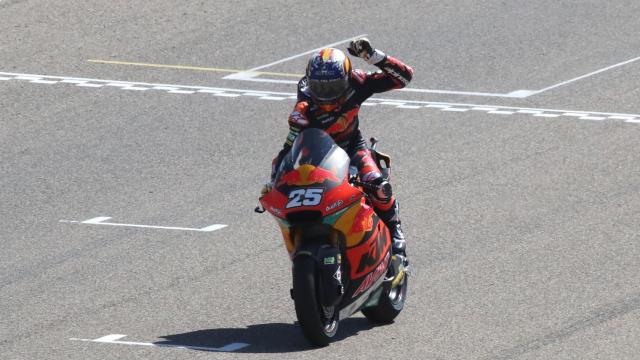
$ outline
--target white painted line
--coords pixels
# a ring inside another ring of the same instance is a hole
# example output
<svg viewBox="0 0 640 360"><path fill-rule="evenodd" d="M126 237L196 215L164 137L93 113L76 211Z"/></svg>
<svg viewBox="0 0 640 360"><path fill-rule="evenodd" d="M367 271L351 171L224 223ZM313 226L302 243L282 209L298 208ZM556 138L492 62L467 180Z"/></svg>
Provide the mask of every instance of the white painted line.
<svg viewBox="0 0 640 360"><path fill-rule="evenodd" d="M470 110L467 108L455 108L451 107L449 108L443 108L441 111L459 112L465 112Z"/></svg>
<svg viewBox="0 0 640 360"><path fill-rule="evenodd" d="M434 108L445 109L451 107L451 105L433 104L429 104L424 107L429 108Z"/></svg>
<svg viewBox="0 0 640 360"><path fill-rule="evenodd" d="M422 106L408 105L401 105L397 106L397 108L406 109L418 109L422 108Z"/></svg>
<svg viewBox="0 0 640 360"><path fill-rule="evenodd" d="M65 79L61 81L63 83L78 84L84 83L88 82L86 80L72 79Z"/></svg>
<svg viewBox="0 0 640 360"><path fill-rule="evenodd" d="M102 84L84 83L79 83L75 86L84 87L99 88L105 86Z"/></svg>
<svg viewBox="0 0 640 360"><path fill-rule="evenodd" d="M631 120L626 120L623 122L628 123L640 123L640 119L635 119Z"/></svg>
<svg viewBox="0 0 640 360"><path fill-rule="evenodd" d="M194 94L195 92L196 91L182 90L170 90L172 91L168 91L168 93L177 94Z"/></svg>
<svg viewBox="0 0 640 360"><path fill-rule="evenodd" d="M542 112L538 110L537 110L518 110L517 113L528 114L538 114Z"/></svg>
<svg viewBox="0 0 640 360"><path fill-rule="evenodd" d="M170 91L177 90L179 89L175 87L163 86L155 86L151 89L157 90L161 90Z"/></svg>
<svg viewBox="0 0 640 360"><path fill-rule="evenodd" d="M47 85L53 84L57 84L58 82L59 81L45 80L32 80L29 82L33 83L44 84L49 84Z"/></svg>
<svg viewBox="0 0 640 360"><path fill-rule="evenodd" d="M219 348L211 347L196 346L172 344L140 342L122 341L119 340L127 336L126 335L118 334L112 334L95 339L70 338L71 341L77 341L101 343L134 346L142 346L164 348L173 348L195 350L199 350L219 352L231 352L239 350L250 345L246 343L231 343Z"/></svg>
<svg viewBox="0 0 640 360"><path fill-rule="evenodd" d="M581 120L586 120L601 121L607 119L604 117L600 117L588 116L584 116L579 118Z"/></svg>
<svg viewBox="0 0 640 360"><path fill-rule="evenodd" d="M399 101L382 101L377 103L380 105L385 105L396 106L403 105L406 103Z"/></svg>
<svg viewBox="0 0 640 360"><path fill-rule="evenodd" d="M248 72L255 71L273 66L274 65L289 61L305 55L311 54L324 48L332 47L340 44L345 43L358 38L365 37L367 34L363 34L355 36L326 45L307 51L282 59L263 65L252 68L248 70Z"/></svg>
<svg viewBox="0 0 640 360"><path fill-rule="evenodd" d="M268 96L268 94L266 93L251 92L247 92L242 94L244 96L248 96L259 97Z"/></svg>
<svg viewBox="0 0 640 360"><path fill-rule="evenodd" d="M223 90L202 89L201 90L197 90L198 93L206 93L217 94L223 92Z"/></svg>
<svg viewBox="0 0 640 360"><path fill-rule="evenodd" d="M26 74L14 74L17 75L14 79L17 80L25 80L29 81L34 80L38 80L45 76L43 76Z"/></svg>
<svg viewBox="0 0 640 360"><path fill-rule="evenodd" d="M69 223L75 223L95 225L101 225L116 226L125 227L148 228L160 229L175 230L192 231L205 232L210 232L221 229L227 226L222 224L216 224L205 227L200 229L196 228L175 227L161 226L140 225L136 224L110 223L104 222L112 218L108 217L100 216L102 217L97 217L80 222L67 220L61 220L58 222Z"/></svg>
<svg viewBox="0 0 640 360"><path fill-rule="evenodd" d="M535 95L555 88L569 84L576 81L581 80L606 71L640 60L640 56L632 59L615 64L589 73L581 76L576 77L572 79L544 88L540 90L535 91Z"/></svg>
<svg viewBox="0 0 640 360"><path fill-rule="evenodd" d="M215 224L199 229L198 231L206 232L210 232L214 231L227 227L227 225L219 224Z"/></svg>
<svg viewBox="0 0 640 360"><path fill-rule="evenodd" d="M536 113L538 114L533 114L534 117L539 117L552 118L556 118L561 116L561 114L556 114L540 113Z"/></svg>
<svg viewBox="0 0 640 360"><path fill-rule="evenodd" d="M595 117L603 116L613 120L631 119L640 119L640 114L616 113L589 111L581 111L561 109L533 108L467 103L454 103L396 99L375 97L367 100L362 106L375 106L382 103L395 106L397 108L412 106L440 109L455 108L462 108L494 114L501 114L508 115L516 112L524 114L544 113L581 118L586 116ZM296 93L270 91L250 89L218 88L186 85L145 83L141 82L129 82L113 80L94 79L71 77L51 76L0 72L0 76L16 80L22 79L26 81L39 80L55 80L61 83L65 80L84 81L99 85L116 87L122 89L130 89L138 87L142 90L148 90L153 87L162 86L178 89L178 91L193 91L199 93L209 93L217 96L226 97L251 96L258 95L270 97L283 97L287 99L297 99Z"/></svg>
<svg viewBox="0 0 640 360"><path fill-rule="evenodd" d="M116 341L125 337L126 337L126 335L120 334L109 334L111 335L107 335L94 340L92 341L99 342L111 342Z"/></svg>
<svg viewBox="0 0 640 360"><path fill-rule="evenodd" d="M5 81L10 80L13 78L5 77L0 77L0 81Z"/></svg>
<svg viewBox="0 0 640 360"><path fill-rule="evenodd" d="M471 110L478 111L485 111L483 112L494 111L498 109L494 107L493 107L472 107Z"/></svg>

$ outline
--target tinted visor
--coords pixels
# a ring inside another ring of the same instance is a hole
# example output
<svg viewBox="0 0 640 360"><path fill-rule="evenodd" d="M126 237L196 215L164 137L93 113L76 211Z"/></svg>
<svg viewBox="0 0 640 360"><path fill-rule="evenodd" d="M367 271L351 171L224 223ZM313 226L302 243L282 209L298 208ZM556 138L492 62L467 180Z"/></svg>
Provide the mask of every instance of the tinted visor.
<svg viewBox="0 0 640 360"><path fill-rule="evenodd" d="M318 100L325 101L332 101L337 99L345 93L348 88L349 84L348 76L340 79L330 80L320 80L310 79L309 82L310 89L313 94Z"/></svg>

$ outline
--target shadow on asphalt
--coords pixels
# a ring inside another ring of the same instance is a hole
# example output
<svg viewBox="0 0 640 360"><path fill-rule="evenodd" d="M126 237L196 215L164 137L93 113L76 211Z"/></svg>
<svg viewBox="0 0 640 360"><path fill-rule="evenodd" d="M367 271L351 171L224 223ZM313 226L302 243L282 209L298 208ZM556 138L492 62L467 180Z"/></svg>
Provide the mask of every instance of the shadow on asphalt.
<svg viewBox="0 0 640 360"><path fill-rule="evenodd" d="M247 353L280 353L306 351L316 349L305 340L298 324L272 323L265 324L251 325L246 328L228 328L201 330L186 333L162 336L165 341L154 342L155 344L164 345L205 347L219 348L231 343L246 343L251 345L234 352ZM359 332L369 330L375 326L364 318L349 318L340 322L339 328L335 342L358 334Z"/></svg>

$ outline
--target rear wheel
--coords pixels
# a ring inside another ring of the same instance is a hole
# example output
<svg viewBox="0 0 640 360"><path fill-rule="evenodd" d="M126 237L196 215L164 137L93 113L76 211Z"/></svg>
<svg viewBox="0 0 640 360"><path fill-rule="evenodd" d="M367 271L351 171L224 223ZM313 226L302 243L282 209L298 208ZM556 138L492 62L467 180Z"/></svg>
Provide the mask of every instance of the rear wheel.
<svg viewBox="0 0 640 360"><path fill-rule="evenodd" d="M378 304L375 306L362 309L362 312L367 319L375 323L387 324L393 322L403 309L407 294L408 284L408 274L403 272L401 279L396 286L392 286L381 294Z"/></svg>
<svg viewBox="0 0 640 360"><path fill-rule="evenodd" d="M338 330L338 310L335 306L329 307L324 307L319 304L317 293L318 288L317 283L316 263L314 259L308 256L298 256L294 259L293 274L293 291L296 314L304 335L312 344L319 346L327 346Z"/></svg>

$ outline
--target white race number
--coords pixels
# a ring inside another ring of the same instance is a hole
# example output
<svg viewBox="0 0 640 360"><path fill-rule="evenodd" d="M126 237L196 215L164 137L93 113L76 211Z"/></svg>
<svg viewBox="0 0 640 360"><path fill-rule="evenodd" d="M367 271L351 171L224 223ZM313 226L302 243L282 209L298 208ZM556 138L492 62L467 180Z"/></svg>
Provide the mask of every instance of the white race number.
<svg viewBox="0 0 640 360"><path fill-rule="evenodd" d="M287 209L296 207L305 206L314 206L320 204L322 199L322 195L324 190L323 188L310 188L306 189L297 189L289 193L289 201L286 206Z"/></svg>

